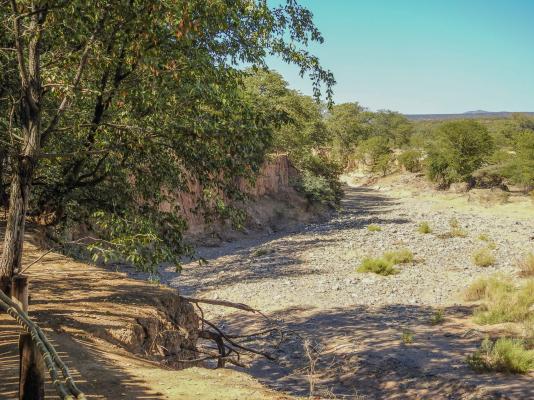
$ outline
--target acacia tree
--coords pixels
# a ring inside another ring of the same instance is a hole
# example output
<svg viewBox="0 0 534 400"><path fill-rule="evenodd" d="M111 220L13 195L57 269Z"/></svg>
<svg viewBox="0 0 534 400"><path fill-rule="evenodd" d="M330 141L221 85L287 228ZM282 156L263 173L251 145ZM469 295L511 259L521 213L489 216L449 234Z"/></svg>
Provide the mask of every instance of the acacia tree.
<svg viewBox="0 0 534 400"><path fill-rule="evenodd" d="M39 213L48 210L52 220L62 220L66 214L95 218L110 243L133 262L145 266L176 258L184 249L180 247L183 224L174 211L162 213L159 206L166 198L161 185L171 188L182 187L188 178L195 177L213 191L237 192L232 184L236 176L250 176L259 165L271 132L265 116L257 112L242 95L239 87L244 72L236 67L245 64L264 68L266 55L277 55L287 62L298 64L302 74L308 73L313 83L315 97L320 97L321 84L325 82L327 98L331 98L332 74L321 67L317 58L306 51L307 42L324 40L312 22L312 14L292 0L278 7L269 7L266 0L169 0L69 1L12 0L0 2L2 29L0 63L3 73L0 84L2 142L5 146L9 187L9 210L0 269L1 289L6 290L12 275L20 269L25 221L30 205Z"/></svg>

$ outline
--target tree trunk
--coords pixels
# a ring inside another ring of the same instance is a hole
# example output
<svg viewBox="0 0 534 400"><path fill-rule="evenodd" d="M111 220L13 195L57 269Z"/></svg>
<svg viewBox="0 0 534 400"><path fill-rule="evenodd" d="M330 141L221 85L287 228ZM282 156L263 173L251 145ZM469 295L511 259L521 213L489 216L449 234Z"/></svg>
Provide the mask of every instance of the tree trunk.
<svg viewBox="0 0 534 400"><path fill-rule="evenodd" d="M13 176L10 189L10 194L9 207L2 256L0 260L0 289L9 295L12 276L20 269L21 265L24 238L25 224L25 219L31 186L31 180L33 173L33 159L23 155L17 164L17 170Z"/></svg>

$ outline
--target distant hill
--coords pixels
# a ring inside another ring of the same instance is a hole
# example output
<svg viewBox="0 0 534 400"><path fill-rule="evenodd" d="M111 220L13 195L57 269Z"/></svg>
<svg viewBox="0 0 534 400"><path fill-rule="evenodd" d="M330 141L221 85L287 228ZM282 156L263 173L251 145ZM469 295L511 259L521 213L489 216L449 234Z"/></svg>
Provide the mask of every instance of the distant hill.
<svg viewBox="0 0 534 400"><path fill-rule="evenodd" d="M458 114L404 114L410 120L443 120L466 119L493 118L506 118L510 116L516 112L508 112L504 111L498 112L490 112L482 110L476 110ZM520 112L518 113L530 116L534 116L534 112Z"/></svg>

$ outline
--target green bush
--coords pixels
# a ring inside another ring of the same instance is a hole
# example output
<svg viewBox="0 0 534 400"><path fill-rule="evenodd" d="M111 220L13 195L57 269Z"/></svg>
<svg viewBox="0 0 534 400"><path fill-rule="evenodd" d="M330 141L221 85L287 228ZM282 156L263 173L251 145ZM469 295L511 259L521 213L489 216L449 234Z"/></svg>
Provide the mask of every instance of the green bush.
<svg viewBox="0 0 534 400"><path fill-rule="evenodd" d="M500 338L493 342L487 337L482 343L480 348L474 354L467 357L467 362L470 367L477 371L482 372L492 371L514 373L528 373L534 369L534 350L530 350L526 349L524 341L518 339L504 338Z"/></svg>
<svg viewBox="0 0 534 400"><path fill-rule="evenodd" d="M428 156L425 162L428 176L432 180L445 187L454 182L468 181L474 171L483 166L486 160L491 154L494 147L492 139L487 130L484 126L477 122L472 120L462 120L442 123L437 130L435 139L430 145L428 151Z"/></svg>
<svg viewBox="0 0 534 400"><path fill-rule="evenodd" d="M365 258L357 269L357 272L365 273L370 272L385 276L397 274L399 271L395 269L392 262L383 258Z"/></svg>
<svg viewBox="0 0 534 400"><path fill-rule="evenodd" d="M301 176L294 182L296 190L304 194L310 202L319 202L334 205L338 204L343 194L342 188L338 178L341 172L339 165L322 157L313 155L309 155L303 159L297 166L301 172Z"/></svg>
<svg viewBox="0 0 534 400"><path fill-rule="evenodd" d="M410 149L405 151L397 157L400 164L408 171L413 172L419 172L422 166L421 164L422 152L414 149Z"/></svg>

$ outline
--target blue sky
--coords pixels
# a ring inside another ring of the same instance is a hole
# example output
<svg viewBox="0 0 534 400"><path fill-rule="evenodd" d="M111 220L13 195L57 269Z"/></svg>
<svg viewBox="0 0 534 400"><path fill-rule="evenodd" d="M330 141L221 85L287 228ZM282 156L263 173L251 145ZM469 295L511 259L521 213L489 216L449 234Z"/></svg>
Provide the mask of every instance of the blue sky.
<svg viewBox="0 0 534 400"><path fill-rule="evenodd" d="M312 45L311 50L319 56L324 66L333 71L336 78L335 103L356 101L372 110L389 109L406 113L456 113L479 109L491 111L534 111L534 0L299 0L313 12L315 22L325 37L324 45ZM296 68L272 58L269 65L283 74L292 87L306 94L312 94L309 80L299 78Z"/></svg>

